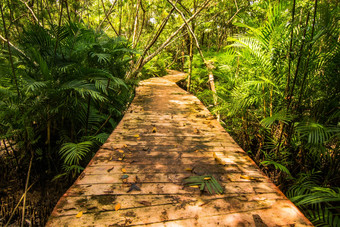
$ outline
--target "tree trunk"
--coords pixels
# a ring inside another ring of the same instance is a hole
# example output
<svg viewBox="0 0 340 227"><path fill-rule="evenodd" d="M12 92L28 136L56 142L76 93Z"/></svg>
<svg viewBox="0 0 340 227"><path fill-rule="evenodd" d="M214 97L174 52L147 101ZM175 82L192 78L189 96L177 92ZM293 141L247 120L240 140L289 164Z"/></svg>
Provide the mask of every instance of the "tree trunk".
<svg viewBox="0 0 340 227"><path fill-rule="evenodd" d="M20 92L17 79L13 62L12 54L10 46L8 31L7 32L6 24L3 12L3 6L1 2L0 4L1 16L2 18L5 35L5 39L7 40L7 46L9 55L10 65L11 63L12 76L15 83L17 93L19 101L21 99Z"/></svg>
<svg viewBox="0 0 340 227"><path fill-rule="evenodd" d="M104 4L103 0L101 0L103 7L103 11L104 9L105 16L104 18L98 26L96 30L98 31L102 28L101 27L105 20L107 20L113 30L118 37L118 34L116 30L111 22L108 17L109 17L109 16L113 11L113 9L117 1L117 0L114 1L111 6L108 12L106 12L105 4Z"/></svg>
<svg viewBox="0 0 340 227"><path fill-rule="evenodd" d="M136 8L136 13L134 21L134 26L132 40L132 48L134 48L136 44L135 42L137 33L138 18L139 8L140 8L141 0L138 0Z"/></svg>
<svg viewBox="0 0 340 227"><path fill-rule="evenodd" d="M186 25L184 22L173 34L169 36L167 40L163 42L163 44L155 51L147 57L145 58L146 51L145 50L140 58L137 62L136 67L134 67L134 70L130 72L126 75L126 78L130 78L136 76L146 63L147 63L157 55L166 47L168 46L171 41ZM187 22L189 22L193 20L202 10L206 8L208 4L211 0L206 0L197 12L190 17ZM158 35L156 34L154 38L156 37L156 39L158 38L159 34ZM151 47L152 46L154 42L150 42L152 43ZM163 31L163 29L160 30Z"/></svg>
<svg viewBox="0 0 340 227"><path fill-rule="evenodd" d="M205 59L205 58L201 49L197 38L189 24L184 15L171 0L167 0L176 10L179 13L183 20L185 25L190 32L191 35L194 39L196 46L203 61L208 71L209 75L209 81L211 90L213 93L213 98L214 104L216 107L217 103L217 97L216 90L215 86L213 72L212 74L213 67L212 63L208 63Z"/></svg>
<svg viewBox="0 0 340 227"><path fill-rule="evenodd" d="M190 36L190 41L189 56L189 67L188 71L187 86L187 91L190 92L191 81L192 75L192 68L193 52L193 40L191 34Z"/></svg>

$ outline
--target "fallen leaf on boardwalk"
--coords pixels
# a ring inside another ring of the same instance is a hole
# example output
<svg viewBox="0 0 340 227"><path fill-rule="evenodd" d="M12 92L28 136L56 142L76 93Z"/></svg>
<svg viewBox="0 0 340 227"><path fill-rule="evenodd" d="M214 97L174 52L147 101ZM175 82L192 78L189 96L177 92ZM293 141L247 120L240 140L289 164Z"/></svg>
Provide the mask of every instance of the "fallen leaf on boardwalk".
<svg viewBox="0 0 340 227"><path fill-rule="evenodd" d="M113 167L107 170L107 172L109 172L113 170L115 168Z"/></svg>
<svg viewBox="0 0 340 227"><path fill-rule="evenodd" d="M76 217L79 218L83 215L83 212L81 211L78 213L77 213Z"/></svg>
<svg viewBox="0 0 340 227"><path fill-rule="evenodd" d="M195 129L195 133L197 133L197 134L201 132L197 129Z"/></svg>
<svg viewBox="0 0 340 227"><path fill-rule="evenodd" d="M185 171L192 171L192 168L186 168Z"/></svg>
<svg viewBox="0 0 340 227"><path fill-rule="evenodd" d="M121 161L125 158L125 154L123 154L123 156L117 159L120 161Z"/></svg>
<svg viewBox="0 0 340 227"><path fill-rule="evenodd" d="M201 150L197 149L199 150L195 150L194 152L199 152Z"/></svg>
<svg viewBox="0 0 340 227"><path fill-rule="evenodd" d="M157 132L156 127L153 127L152 133L156 133Z"/></svg>
<svg viewBox="0 0 340 227"><path fill-rule="evenodd" d="M132 184L127 192L130 192L134 190L138 191L142 191L141 190L136 184Z"/></svg>
<svg viewBox="0 0 340 227"><path fill-rule="evenodd" d="M117 150L121 153L124 153L124 150Z"/></svg>
<svg viewBox="0 0 340 227"><path fill-rule="evenodd" d="M109 159L110 162L113 158L113 157L112 155Z"/></svg>
<svg viewBox="0 0 340 227"><path fill-rule="evenodd" d="M137 140L140 140L142 138L137 138Z"/></svg>
<svg viewBox="0 0 340 227"><path fill-rule="evenodd" d="M118 202L115 206L115 211L117 211L121 208L121 204L119 203Z"/></svg>
<svg viewBox="0 0 340 227"><path fill-rule="evenodd" d="M221 165L226 165L226 162L222 161L222 159L218 157L217 156L215 152L213 152L213 157L214 157L216 162Z"/></svg>
<svg viewBox="0 0 340 227"><path fill-rule="evenodd" d="M195 188L199 188L199 186L197 185L190 185L190 187Z"/></svg>
<svg viewBox="0 0 340 227"><path fill-rule="evenodd" d="M139 134L137 134L135 135L133 136L137 138L139 137Z"/></svg>
<svg viewBox="0 0 340 227"><path fill-rule="evenodd" d="M249 180L253 180L256 178L248 176L244 175L241 175L240 178Z"/></svg>
<svg viewBox="0 0 340 227"><path fill-rule="evenodd" d="M125 179L126 179L130 176L127 175L124 175L120 178Z"/></svg>
<svg viewBox="0 0 340 227"><path fill-rule="evenodd" d="M127 148L127 145L125 144L124 143L123 147Z"/></svg>
<svg viewBox="0 0 340 227"><path fill-rule="evenodd" d="M150 206L151 204L151 202L145 201L138 201L138 203L139 203L146 206Z"/></svg>
<svg viewBox="0 0 340 227"><path fill-rule="evenodd" d="M243 175L241 175L240 178L248 180L252 180L260 182L263 182L259 179L254 177Z"/></svg>
<svg viewBox="0 0 340 227"><path fill-rule="evenodd" d="M123 168L120 170L124 173L126 173L126 169L124 168Z"/></svg>

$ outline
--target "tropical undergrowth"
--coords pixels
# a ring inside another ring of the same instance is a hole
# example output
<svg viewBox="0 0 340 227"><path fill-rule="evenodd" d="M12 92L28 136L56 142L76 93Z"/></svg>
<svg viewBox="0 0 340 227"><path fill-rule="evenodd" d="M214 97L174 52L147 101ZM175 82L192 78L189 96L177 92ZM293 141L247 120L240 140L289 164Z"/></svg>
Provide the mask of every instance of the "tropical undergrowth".
<svg viewBox="0 0 340 227"><path fill-rule="evenodd" d="M214 107L212 93L209 88L207 73L198 55L194 56L191 89L214 113L220 115L222 124L268 176L273 180L316 226L340 226L340 184L339 117L340 83L339 66L340 52L339 45L338 9L325 2L314 1L294 4L286 2L257 5L265 12L263 21L253 21L246 15L240 15L235 25L248 31L229 38L229 45L219 52L206 51L205 55L215 66L214 73L219 104ZM294 20L292 20L292 7L295 8Z"/></svg>
<svg viewBox="0 0 340 227"><path fill-rule="evenodd" d="M10 53L4 45L0 54L0 137L2 144L7 143L6 151L9 156L1 165L8 165L21 176L26 176L29 163L32 158L32 175L36 176L31 182L45 180L72 181L84 168L102 143L104 143L122 116L133 95L133 84L124 80L124 76L129 64L133 52L128 41L118 37L113 39L102 32L97 32L79 23L70 23L62 26L51 25L47 28L34 24L28 24L19 36L16 48L12 47ZM10 185L4 178L3 186ZM27 178L21 177L22 186Z"/></svg>

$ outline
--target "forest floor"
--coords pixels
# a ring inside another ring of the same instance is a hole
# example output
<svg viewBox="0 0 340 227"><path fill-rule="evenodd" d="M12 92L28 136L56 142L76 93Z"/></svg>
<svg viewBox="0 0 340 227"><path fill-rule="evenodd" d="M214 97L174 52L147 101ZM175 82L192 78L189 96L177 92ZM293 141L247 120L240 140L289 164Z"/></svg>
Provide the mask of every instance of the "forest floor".
<svg viewBox="0 0 340 227"><path fill-rule="evenodd" d="M5 226L9 218L13 214L8 226L20 226L22 214L22 201L16 210L15 208L17 205L24 193L26 174L27 169L20 169L13 163L15 163L12 153L3 152L0 156L0 182L0 226ZM27 194L25 210L26 211L25 218L25 226L44 226L50 214L58 200L72 183L65 181L53 181L49 178L43 177L47 174L38 173L33 169L30 182L34 182Z"/></svg>
<svg viewBox="0 0 340 227"><path fill-rule="evenodd" d="M108 226L144 225L155 226L261 226L307 226L312 225L303 215L261 171L240 147L235 142L203 104L195 97L177 86L175 82L185 78L185 74L171 71L171 74L161 78L152 78L141 82L136 90L136 95L123 119L75 182L61 198L54 209L47 226L91 226L95 225ZM191 177L202 178L197 185L186 186L183 182ZM219 188L215 185L220 185L223 192L219 195Z"/></svg>

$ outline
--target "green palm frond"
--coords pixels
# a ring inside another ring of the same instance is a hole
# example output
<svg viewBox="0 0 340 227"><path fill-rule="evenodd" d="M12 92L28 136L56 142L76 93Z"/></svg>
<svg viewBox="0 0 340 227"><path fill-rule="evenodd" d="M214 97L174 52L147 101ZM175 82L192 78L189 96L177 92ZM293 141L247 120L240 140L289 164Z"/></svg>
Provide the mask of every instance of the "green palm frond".
<svg viewBox="0 0 340 227"><path fill-rule="evenodd" d="M64 159L64 163L69 166L75 165L79 165L80 161L90 152L93 145L93 142L89 141L84 141L86 142L74 143L67 143L63 144L59 152L59 155L60 153L62 159Z"/></svg>
<svg viewBox="0 0 340 227"><path fill-rule="evenodd" d="M301 139L306 139L309 144L322 144L327 141L328 141L332 134L334 133L338 133L340 130L337 128L328 128L318 123L312 122L300 122L296 123L296 129L300 134Z"/></svg>
<svg viewBox="0 0 340 227"><path fill-rule="evenodd" d="M261 124L266 127L270 127L272 125L277 122L282 122L286 124L287 124L292 121L293 117L292 115L286 112L278 112L276 113L275 113L271 116L265 118L261 120Z"/></svg>
<svg viewBox="0 0 340 227"><path fill-rule="evenodd" d="M99 63L109 63L110 61L111 55L106 53L99 53L91 52L90 51L89 56L92 58L96 59L98 62Z"/></svg>
<svg viewBox="0 0 340 227"><path fill-rule="evenodd" d="M196 187L203 191L206 189L210 194L214 194L214 193L218 194L222 194L224 190L223 189L216 179L212 176L208 175L204 176L192 176L184 179L183 181L185 186Z"/></svg>
<svg viewBox="0 0 340 227"><path fill-rule="evenodd" d="M340 202L340 188L334 188L316 187L312 187L309 192L308 194L304 194L293 197L290 199L299 206L304 205L311 205L321 203L327 203L331 202L335 203Z"/></svg>
<svg viewBox="0 0 340 227"><path fill-rule="evenodd" d="M317 227L325 226L338 227L340 226L340 216L337 210L340 207L336 208L330 208L319 206L317 206L316 209L311 210L307 210L307 216L310 221Z"/></svg>
<svg viewBox="0 0 340 227"><path fill-rule="evenodd" d="M259 163L264 166L273 165L276 170L280 170L281 172L285 173L290 176L291 174L287 167L286 167L283 165L279 163L272 160L265 160L267 161L263 161Z"/></svg>

